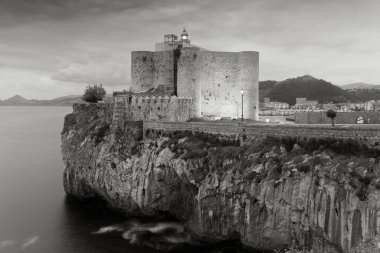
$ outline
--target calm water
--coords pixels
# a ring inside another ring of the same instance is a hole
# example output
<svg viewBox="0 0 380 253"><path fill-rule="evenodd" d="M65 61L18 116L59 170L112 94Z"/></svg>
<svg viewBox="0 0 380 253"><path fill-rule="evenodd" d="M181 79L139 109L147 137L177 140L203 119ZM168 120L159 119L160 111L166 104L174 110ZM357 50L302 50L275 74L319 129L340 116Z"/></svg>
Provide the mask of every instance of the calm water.
<svg viewBox="0 0 380 253"><path fill-rule="evenodd" d="M80 205L74 201L66 200L62 184L63 164L60 151L60 134L63 124L64 115L72 111L71 107L0 107L0 252L119 252L128 247L128 243L121 239L116 235L103 235L100 241L99 236L90 234L101 226L120 221L122 217L117 217L113 215L107 215L105 210L84 204Z"/></svg>
<svg viewBox="0 0 380 253"><path fill-rule="evenodd" d="M134 252L148 253L157 251L147 247L132 245L126 240L122 238L120 232L100 234L92 234L100 228L127 221L125 218L111 212L102 205L94 203L85 203L66 198L62 185L63 165L60 148L60 133L62 129L64 116L72 111L71 107L0 107L0 252L39 252L67 253ZM187 246L174 250L182 252L236 252L236 246L230 244L220 246L214 251L215 246L199 249L191 248Z"/></svg>

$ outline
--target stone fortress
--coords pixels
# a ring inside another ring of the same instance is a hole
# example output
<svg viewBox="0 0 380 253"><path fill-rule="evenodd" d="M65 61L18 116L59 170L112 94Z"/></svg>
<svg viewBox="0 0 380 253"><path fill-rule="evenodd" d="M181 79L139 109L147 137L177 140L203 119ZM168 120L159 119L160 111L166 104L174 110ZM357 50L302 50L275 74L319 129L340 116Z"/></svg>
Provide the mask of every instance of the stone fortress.
<svg viewBox="0 0 380 253"><path fill-rule="evenodd" d="M192 117L211 116L240 117L242 104L244 111L244 118L257 119L258 99L258 52L231 53L211 52L191 44L185 30L179 41L175 35L166 35L163 43L156 44L156 52L132 52L132 90L114 93L114 103L74 104L74 113L66 118L62 137L63 149L67 152L64 159L67 167L64 186L73 194L87 194L86 183L103 193L107 200L112 200L111 204L119 202L122 208L134 208L135 204L150 211L155 208L165 208L165 212L172 208L166 198L169 194L161 194L162 186L167 184L173 190L173 181L191 182L192 178L184 179L196 171L205 171L206 165L201 160L174 162L181 153L152 149L158 138L181 132L196 135L200 133L226 140L239 140L240 145L256 145L255 141L271 137L279 139L289 137L301 140L324 139L329 143L333 138L339 144L353 140L373 148L380 148L379 126L362 127L358 126L333 127L322 125L242 124L238 123L185 122ZM378 159L370 158L368 170L354 161L355 157L347 157L351 161L347 165L342 162L342 154L335 160L340 162L333 164L332 153L324 153L316 156L304 153L299 145L294 145L288 156L286 149L273 149L256 160L263 159L257 166L247 165L243 172L229 170L226 166L231 166L231 158L222 163L219 170L210 170L201 185L197 200L195 227L196 231L220 238L230 231L239 231L244 244L262 249L263 241L269 249L278 246L274 243L293 244L297 241L309 247L312 243L327 250L318 252L375 252L371 249L359 251L354 248L367 241L379 242L380 218L378 186L363 183L367 174L379 170ZM126 162L124 157L108 161L109 157L116 142L130 141L131 150L122 151L129 155L135 147L141 147L149 152L149 156L136 157ZM122 130L112 138L104 138L99 146L95 142L107 132L108 126L113 130ZM367 200L358 199L356 193L361 193L363 185L372 191ZM284 167L278 165L280 156L294 159L292 163L286 162ZM96 129L85 135L84 122L89 122ZM173 201L189 199L183 195ZM98 127L92 123L104 119ZM213 221L223 220L224 227ZM229 173L218 175L224 168ZM302 158L304 162L297 162L295 157ZM269 179L257 181L263 175ZM310 166L311 171L306 171L304 165ZM81 164L98 164L93 167ZM199 162L199 167L189 167ZM147 157L149 162L140 162ZM355 178L346 177L355 173ZM167 157L161 160L161 153ZM241 100L241 90L245 91ZM250 155L248 159L257 159Z"/></svg>
<svg viewBox="0 0 380 253"><path fill-rule="evenodd" d="M184 28L179 40L175 34L164 35L164 42L155 44L155 51L136 51L131 53L131 86L129 92L114 92L115 109L115 120L122 118L128 120L181 121L185 121L194 117L215 117L242 118L258 120L259 100L258 96L259 66L259 52L248 51L242 52L220 52L210 51L190 43L189 35Z"/></svg>

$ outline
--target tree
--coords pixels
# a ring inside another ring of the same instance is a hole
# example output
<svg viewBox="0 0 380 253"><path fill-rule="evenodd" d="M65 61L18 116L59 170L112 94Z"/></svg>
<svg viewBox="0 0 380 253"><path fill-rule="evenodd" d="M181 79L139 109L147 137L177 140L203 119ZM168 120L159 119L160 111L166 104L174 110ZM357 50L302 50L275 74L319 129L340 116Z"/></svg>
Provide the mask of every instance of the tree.
<svg viewBox="0 0 380 253"><path fill-rule="evenodd" d="M326 112L326 116L330 118L331 120L332 126L334 127L335 125L334 120L337 114L336 111L335 111L331 109Z"/></svg>
<svg viewBox="0 0 380 253"><path fill-rule="evenodd" d="M86 89L83 96L82 95L82 100L88 102L92 103L96 103L99 101L103 100L104 96L105 98L106 92L104 88L103 88L101 84L99 85L92 85L94 86L89 85Z"/></svg>

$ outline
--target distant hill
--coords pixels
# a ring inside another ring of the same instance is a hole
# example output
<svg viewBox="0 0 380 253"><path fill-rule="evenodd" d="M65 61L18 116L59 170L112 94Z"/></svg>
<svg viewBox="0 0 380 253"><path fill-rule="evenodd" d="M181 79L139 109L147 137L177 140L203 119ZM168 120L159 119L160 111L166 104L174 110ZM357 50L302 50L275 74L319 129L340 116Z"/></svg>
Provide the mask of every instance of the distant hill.
<svg viewBox="0 0 380 253"><path fill-rule="evenodd" d="M73 95L61 97L49 100L45 100L27 99L19 95L16 95L12 97L1 101L0 102L0 106L71 106L73 103L81 101L81 96L77 95Z"/></svg>
<svg viewBox="0 0 380 253"><path fill-rule="evenodd" d="M19 95L18 95L13 96L13 97L0 101L0 106L71 106L75 103L82 102L82 96L80 95L72 95L64 96L48 100L27 99ZM112 101L112 94L107 94L104 100L107 101Z"/></svg>
<svg viewBox="0 0 380 253"><path fill-rule="evenodd" d="M22 105L24 106L31 105L31 100L29 100L19 95L16 95L2 101L0 101L0 105Z"/></svg>
<svg viewBox="0 0 380 253"><path fill-rule="evenodd" d="M351 89L380 89L380 85L370 84L362 82L358 82L360 83L356 83L348 84L340 86L341 88L346 90Z"/></svg>
<svg viewBox="0 0 380 253"><path fill-rule="evenodd" d="M259 84L259 100L262 102L265 97L267 97L267 95L274 87L278 82L273 80L268 80L266 81L260 81Z"/></svg>
<svg viewBox="0 0 380 253"><path fill-rule="evenodd" d="M3 101L13 102L20 103L24 103L29 101L23 97L19 95L15 95L15 96L9 98Z"/></svg>
<svg viewBox="0 0 380 253"><path fill-rule="evenodd" d="M268 82L260 82L260 86L263 83L264 87L268 88L271 84L274 87L268 91L264 88L263 90L266 92L265 97L269 97L272 101L285 102L289 103L290 105L294 105L297 97L305 97L309 100L318 100L319 103L327 103L332 102L336 103L345 102L357 102L358 100L354 94L350 93L331 83L321 79L317 79L309 75L293 78L278 82L270 81ZM260 99L264 99L261 96Z"/></svg>
<svg viewBox="0 0 380 253"><path fill-rule="evenodd" d="M363 101L363 102L371 100L380 100L380 89L354 89L350 90L347 90L347 92L353 96L359 101Z"/></svg>

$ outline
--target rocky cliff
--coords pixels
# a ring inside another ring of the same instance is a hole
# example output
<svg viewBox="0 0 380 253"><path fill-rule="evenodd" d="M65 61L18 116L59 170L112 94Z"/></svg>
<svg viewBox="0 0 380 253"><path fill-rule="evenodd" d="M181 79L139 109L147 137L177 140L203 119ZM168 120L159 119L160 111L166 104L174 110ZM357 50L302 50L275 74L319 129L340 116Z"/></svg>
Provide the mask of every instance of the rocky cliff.
<svg viewBox="0 0 380 253"><path fill-rule="evenodd" d="M380 226L380 196L380 165L377 151L360 152L362 146L352 142L335 145L320 141L266 139L241 145L240 140L201 133L154 131L143 133L141 122L125 122L118 126L111 126L110 108L105 105L91 106L83 105L74 107L74 113L66 116L62 137L62 149L65 166L64 177L64 187L67 194L81 198L98 197L104 199L111 207L128 215L169 216L183 222L195 240L218 241L237 237L244 245L256 249L274 250L298 246L303 249L315 252L347 252L354 249L368 249L364 252L375 252Z"/></svg>

